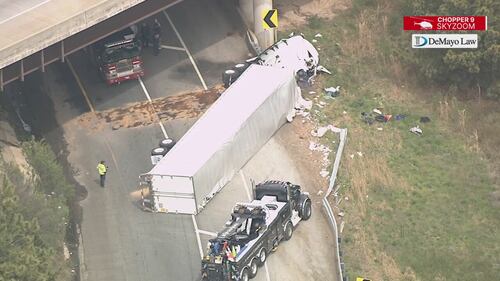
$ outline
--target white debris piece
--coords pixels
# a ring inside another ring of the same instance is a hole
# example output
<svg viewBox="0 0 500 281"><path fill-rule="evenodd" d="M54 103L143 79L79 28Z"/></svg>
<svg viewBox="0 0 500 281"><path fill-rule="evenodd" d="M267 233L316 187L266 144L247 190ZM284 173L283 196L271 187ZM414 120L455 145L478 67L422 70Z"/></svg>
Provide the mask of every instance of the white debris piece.
<svg viewBox="0 0 500 281"><path fill-rule="evenodd" d="M363 153L358 151L358 153L357 151L358 156L362 157L363 155Z"/></svg>
<svg viewBox="0 0 500 281"><path fill-rule="evenodd" d="M353 153L352 155L351 153L350 158L353 159L355 155Z"/></svg>
<svg viewBox="0 0 500 281"><path fill-rule="evenodd" d="M374 110L373 108L373 112L378 114L382 115L382 113L379 109L375 108Z"/></svg>
<svg viewBox="0 0 500 281"><path fill-rule="evenodd" d="M382 127L378 127L377 130L382 131L384 129Z"/></svg>
<svg viewBox="0 0 500 281"><path fill-rule="evenodd" d="M309 94L316 94L316 92L314 91L309 91Z"/></svg>
<svg viewBox="0 0 500 281"><path fill-rule="evenodd" d="M324 178L328 176L329 174L329 172L325 170L322 170L320 173L320 175Z"/></svg>
<svg viewBox="0 0 500 281"><path fill-rule="evenodd" d="M319 42L315 39L310 40L314 43L315 43Z"/></svg>
<svg viewBox="0 0 500 281"><path fill-rule="evenodd" d="M339 95L340 87L341 86L335 86L337 87L332 87L324 88L325 91L327 95L332 96L330 97L335 97Z"/></svg>
<svg viewBox="0 0 500 281"><path fill-rule="evenodd" d="M310 110L312 107L312 101L307 100L302 98L299 98L295 106L296 109L305 109Z"/></svg>
<svg viewBox="0 0 500 281"><path fill-rule="evenodd" d="M326 104L326 102L322 101L320 101L319 104L323 106L327 105Z"/></svg>
<svg viewBox="0 0 500 281"><path fill-rule="evenodd" d="M317 38L321 38L322 36L322 34L318 33L313 37Z"/></svg>
<svg viewBox="0 0 500 281"><path fill-rule="evenodd" d="M321 190L319 190L317 194L319 196L323 194L323 191Z"/></svg>
<svg viewBox="0 0 500 281"><path fill-rule="evenodd" d="M321 65L319 65L316 69L317 71L326 73L331 75L332 74L328 69Z"/></svg>
<svg viewBox="0 0 500 281"><path fill-rule="evenodd" d="M344 116L346 114L348 113L345 111L343 111Z"/></svg>
<svg viewBox="0 0 500 281"><path fill-rule="evenodd" d="M323 127L319 127L318 129L311 131L311 135L318 137L323 137L325 133L329 130L330 130L335 133L339 133L340 131L340 129L332 125L330 125Z"/></svg>
<svg viewBox="0 0 500 281"><path fill-rule="evenodd" d="M423 134L423 131L419 128L418 124L417 126L410 128L410 132L415 133L413 134L419 135L419 136Z"/></svg>

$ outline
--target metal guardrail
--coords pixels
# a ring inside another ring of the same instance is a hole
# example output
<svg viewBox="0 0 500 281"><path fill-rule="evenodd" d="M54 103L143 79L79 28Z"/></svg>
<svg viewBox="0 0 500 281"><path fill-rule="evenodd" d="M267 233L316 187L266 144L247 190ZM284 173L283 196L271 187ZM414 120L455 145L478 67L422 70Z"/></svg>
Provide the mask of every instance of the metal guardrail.
<svg viewBox="0 0 500 281"><path fill-rule="evenodd" d="M334 163L331 176L329 180L329 187L325 195L322 200L323 204L327 214L335 236L335 241L338 271L339 276L339 281L346 281L349 279L344 279L344 263L341 261L340 250L340 239L338 231L337 223L331 206L327 198L333 191L343 151L347 137L347 129L341 129L337 128L333 131L339 134L340 141L338 146Z"/></svg>

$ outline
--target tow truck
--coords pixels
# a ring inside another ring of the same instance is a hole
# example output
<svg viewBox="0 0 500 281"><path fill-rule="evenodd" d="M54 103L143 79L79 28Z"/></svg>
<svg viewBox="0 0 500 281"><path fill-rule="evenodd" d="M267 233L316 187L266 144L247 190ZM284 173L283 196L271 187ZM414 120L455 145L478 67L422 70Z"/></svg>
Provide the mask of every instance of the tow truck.
<svg viewBox="0 0 500 281"><path fill-rule="evenodd" d="M140 44L136 39L136 33L131 26L96 43L94 51L97 56L96 59L101 75L108 85L118 84L126 80L137 79L144 75L143 62L140 54L141 52Z"/></svg>
<svg viewBox="0 0 500 281"><path fill-rule="evenodd" d="M256 276L259 266L264 264L269 253L275 249L281 241L288 241L292 236L294 229L301 220L308 220L312 212L311 200L307 192L302 192L300 186L285 181L266 181L255 186L254 191L254 200L249 203L237 203L234 207L230 217L222 231L218 233L216 238L209 240L206 254L201 261L201 269L202 281L247 281Z"/></svg>

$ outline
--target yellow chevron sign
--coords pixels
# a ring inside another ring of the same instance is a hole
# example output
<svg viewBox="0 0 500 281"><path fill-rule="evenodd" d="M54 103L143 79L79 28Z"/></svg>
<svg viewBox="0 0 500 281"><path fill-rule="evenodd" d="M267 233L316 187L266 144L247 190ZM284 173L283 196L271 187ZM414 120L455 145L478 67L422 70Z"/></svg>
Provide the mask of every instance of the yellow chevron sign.
<svg viewBox="0 0 500 281"><path fill-rule="evenodd" d="M262 16L263 22L262 21L263 27L264 29L268 29L277 28L278 26L278 10L276 9L271 9L263 12Z"/></svg>

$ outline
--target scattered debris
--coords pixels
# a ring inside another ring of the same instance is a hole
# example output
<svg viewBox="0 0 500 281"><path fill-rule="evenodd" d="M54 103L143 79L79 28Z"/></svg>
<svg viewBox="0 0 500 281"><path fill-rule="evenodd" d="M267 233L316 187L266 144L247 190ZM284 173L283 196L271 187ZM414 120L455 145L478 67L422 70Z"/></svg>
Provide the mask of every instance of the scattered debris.
<svg viewBox="0 0 500 281"><path fill-rule="evenodd" d="M309 94L316 94L316 92L314 91L309 91Z"/></svg>
<svg viewBox="0 0 500 281"><path fill-rule="evenodd" d="M317 194L319 196L323 194L323 191L321 190L319 190Z"/></svg>
<svg viewBox="0 0 500 281"><path fill-rule="evenodd" d="M341 132L340 131L340 129L332 125L330 125L323 127L319 127L318 129L311 131L311 135L318 137L323 137L325 133L329 130L330 130L335 133Z"/></svg>
<svg viewBox="0 0 500 281"><path fill-rule="evenodd" d="M410 130L409 131L415 134L420 136L421 134L422 136L423 132L419 127L418 124L417 126L410 128Z"/></svg>
<svg viewBox="0 0 500 281"><path fill-rule="evenodd" d="M336 86L338 87L332 87L326 88L324 89L326 93L326 95L332 97L336 97L340 95L340 86Z"/></svg>
<svg viewBox="0 0 500 281"><path fill-rule="evenodd" d="M363 153L358 151L358 153L357 151L358 156L362 157L363 155Z"/></svg>
<svg viewBox="0 0 500 281"><path fill-rule="evenodd" d="M380 109L376 108L372 110L374 111L373 112L378 114L381 115L382 115L382 113Z"/></svg>
<svg viewBox="0 0 500 281"><path fill-rule="evenodd" d="M338 216L343 217L345 216L345 213L342 211L338 213Z"/></svg>
<svg viewBox="0 0 500 281"><path fill-rule="evenodd" d="M377 115L376 117L375 115L375 120L379 122L386 122L386 119L384 115Z"/></svg>
<svg viewBox="0 0 500 281"><path fill-rule="evenodd" d="M310 40L313 42L311 43L315 43L319 42L315 39Z"/></svg>
<svg viewBox="0 0 500 281"><path fill-rule="evenodd" d="M355 155L353 153L352 155L351 153L350 158L353 159Z"/></svg>
<svg viewBox="0 0 500 281"><path fill-rule="evenodd" d="M332 74L328 69L321 65L320 65L315 69L319 72L321 72L326 73L331 75Z"/></svg>
<svg viewBox="0 0 500 281"><path fill-rule="evenodd" d="M82 115L77 120L82 126L92 130L100 130L104 128L105 124L109 124L114 131L123 128L131 128L149 125L160 120L164 121L176 119L195 118L202 114L212 103L216 101L224 89L221 84L211 89L185 93L173 96L155 99L151 103L147 101L128 104L122 107L94 113L90 112Z"/></svg>
<svg viewBox="0 0 500 281"><path fill-rule="evenodd" d="M394 120L398 121L402 120L406 118L406 115L402 114L397 114L394 118Z"/></svg>
<svg viewBox="0 0 500 281"><path fill-rule="evenodd" d="M329 172L325 170L322 170L320 173L320 175L324 178L328 176L329 174Z"/></svg>
<svg viewBox="0 0 500 281"><path fill-rule="evenodd" d="M326 102L322 101L320 101L319 104L323 106L327 105L326 104Z"/></svg>
<svg viewBox="0 0 500 281"><path fill-rule="evenodd" d="M317 38L321 38L322 36L322 34L318 33L313 37Z"/></svg>
<svg viewBox="0 0 500 281"><path fill-rule="evenodd" d="M343 111L344 116L346 114L348 113L345 111Z"/></svg>
<svg viewBox="0 0 500 281"><path fill-rule="evenodd" d="M371 113L362 112L361 114L361 118L366 124L371 125L373 124L375 119L374 118L372 113L370 112Z"/></svg>
<svg viewBox="0 0 500 281"><path fill-rule="evenodd" d="M427 123L431 121L431 119L429 117L425 116L421 117L420 118L420 122L423 123Z"/></svg>
<svg viewBox="0 0 500 281"><path fill-rule="evenodd" d="M382 131L384 129L381 127L377 127L378 132L379 131Z"/></svg>

